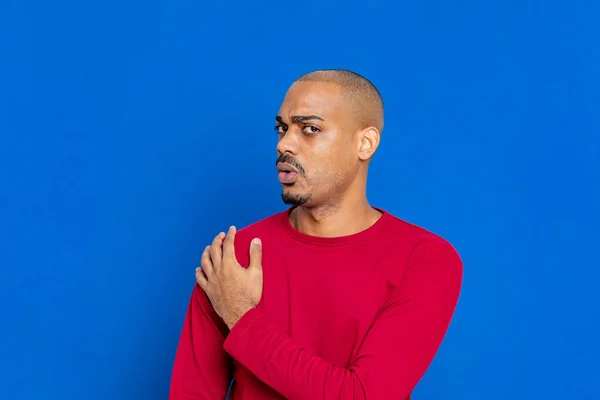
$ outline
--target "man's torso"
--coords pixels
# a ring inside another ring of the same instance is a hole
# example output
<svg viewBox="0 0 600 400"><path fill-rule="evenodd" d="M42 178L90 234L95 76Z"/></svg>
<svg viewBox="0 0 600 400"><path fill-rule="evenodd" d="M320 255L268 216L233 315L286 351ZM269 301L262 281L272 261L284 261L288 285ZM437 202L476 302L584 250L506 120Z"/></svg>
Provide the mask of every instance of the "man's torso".
<svg viewBox="0 0 600 400"><path fill-rule="evenodd" d="M246 267L248 263L248 246L253 237L260 237L263 243L262 261L264 274L263 296L257 307L306 351L342 367L349 367L353 362L370 327L400 284L403 271L417 236L422 233L420 229L397 219L390 215L378 223L385 224L372 234L345 241L302 241L307 237L290 235L289 226L285 229L281 227L281 218L279 214L239 231L236 240L236 252L239 262ZM242 366L234 361L236 383L231 399L251 398L278 399L278 394L266 386Z"/></svg>

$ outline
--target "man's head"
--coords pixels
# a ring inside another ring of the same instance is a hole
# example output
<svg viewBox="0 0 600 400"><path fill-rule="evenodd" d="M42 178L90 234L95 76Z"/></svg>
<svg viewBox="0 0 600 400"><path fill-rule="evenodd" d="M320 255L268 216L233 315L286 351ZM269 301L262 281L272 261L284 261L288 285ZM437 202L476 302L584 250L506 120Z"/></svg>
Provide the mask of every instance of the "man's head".
<svg viewBox="0 0 600 400"><path fill-rule="evenodd" d="M304 75L294 82L287 92L276 119L276 129L279 135L277 164L280 171L279 176L283 186L282 198L286 204L310 207L333 205L348 197L364 196L368 164L379 144L383 123L383 104L380 94L373 84L363 77L353 72L345 70L319 70Z"/></svg>

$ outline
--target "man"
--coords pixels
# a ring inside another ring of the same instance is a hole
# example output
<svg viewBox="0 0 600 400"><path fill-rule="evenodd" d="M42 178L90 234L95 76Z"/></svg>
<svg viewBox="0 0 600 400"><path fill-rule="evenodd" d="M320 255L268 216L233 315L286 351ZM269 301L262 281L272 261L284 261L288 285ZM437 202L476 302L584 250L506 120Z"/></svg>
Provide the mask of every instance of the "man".
<svg viewBox="0 0 600 400"><path fill-rule="evenodd" d="M368 165L379 144L383 125L383 104L378 91L368 80L353 72L342 70L321 70L304 75L289 88L276 119L278 168L283 200L290 208L238 231L233 227L219 234L205 250L196 273L197 284L191 298L174 364L170 400L212 399L256 400L263 399L407 399L433 359L449 325L457 303L462 281L462 263L455 249L441 237L399 219L369 204L366 194Z"/></svg>

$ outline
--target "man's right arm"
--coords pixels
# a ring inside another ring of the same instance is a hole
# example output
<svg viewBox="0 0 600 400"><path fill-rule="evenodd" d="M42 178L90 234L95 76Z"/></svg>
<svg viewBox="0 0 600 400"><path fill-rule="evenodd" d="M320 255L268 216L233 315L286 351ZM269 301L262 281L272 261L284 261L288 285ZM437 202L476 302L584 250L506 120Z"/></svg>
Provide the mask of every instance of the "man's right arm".
<svg viewBox="0 0 600 400"><path fill-rule="evenodd" d="M222 319L217 315L205 294L199 286L195 285L189 304L175 357L171 380L169 400L205 400L222 399L226 397L231 376L231 358L223 349L224 340L228 333L228 329Z"/></svg>

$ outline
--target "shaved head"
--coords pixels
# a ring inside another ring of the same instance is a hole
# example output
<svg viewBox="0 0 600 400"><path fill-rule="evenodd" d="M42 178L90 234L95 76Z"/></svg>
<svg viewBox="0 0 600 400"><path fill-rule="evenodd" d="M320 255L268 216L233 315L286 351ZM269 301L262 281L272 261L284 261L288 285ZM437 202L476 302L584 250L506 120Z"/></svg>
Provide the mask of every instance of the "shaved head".
<svg viewBox="0 0 600 400"><path fill-rule="evenodd" d="M341 69L325 69L311 72L304 75L297 79L297 82L307 81L329 83L337 84L340 87L343 98L351 108L358 129L366 128L371 126L376 128L380 133L383 129L384 121L384 108L382 98L377 88L366 78L352 71Z"/></svg>
<svg viewBox="0 0 600 400"><path fill-rule="evenodd" d="M289 88L275 118L278 137L277 154L278 176L282 185L282 196L285 203L308 208L317 208L331 212L341 206L342 202L362 201L365 193L368 165L380 142L380 133L383 127L383 104L380 94L373 84L363 77L351 71L335 69L313 71L298 78Z"/></svg>

